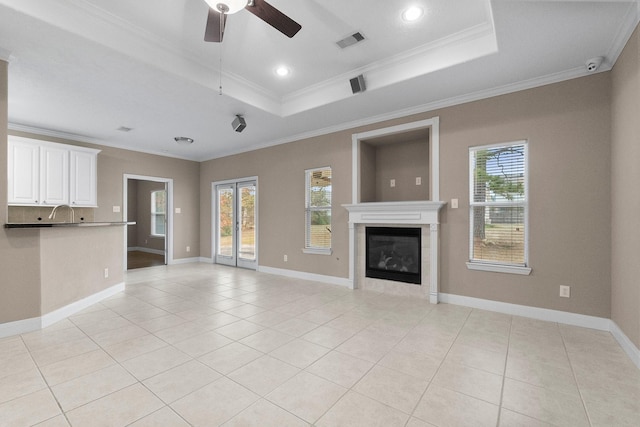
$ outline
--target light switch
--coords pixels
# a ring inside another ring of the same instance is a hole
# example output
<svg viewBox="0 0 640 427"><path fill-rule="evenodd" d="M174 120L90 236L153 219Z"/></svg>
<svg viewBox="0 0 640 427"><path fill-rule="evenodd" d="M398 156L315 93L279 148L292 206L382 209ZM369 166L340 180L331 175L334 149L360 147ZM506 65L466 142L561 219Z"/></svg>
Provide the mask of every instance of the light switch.
<svg viewBox="0 0 640 427"><path fill-rule="evenodd" d="M181 208L177 207L175 209L175 213L178 214L182 213L181 212Z"/></svg>
<svg viewBox="0 0 640 427"><path fill-rule="evenodd" d="M415 180L415 182L417 186L421 185L421 177L416 177Z"/></svg>
<svg viewBox="0 0 640 427"><path fill-rule="evenodd" d="M458 199L456 198L452 199L451 200L451 208L453 209L457 209L458 207Z"/></svg>
<svg viewBox="0 0 640 427"><path fill-rule="evenodd" d="M121 211L120 206L113 206L113 212L115 213L119 213Z"/></svg>
<svg viewBox="0 0 640 427"><path fill-rule="evenodd" d="M390 182L390 187L395 187L396 183L395 179L391 179Z"/></svg>

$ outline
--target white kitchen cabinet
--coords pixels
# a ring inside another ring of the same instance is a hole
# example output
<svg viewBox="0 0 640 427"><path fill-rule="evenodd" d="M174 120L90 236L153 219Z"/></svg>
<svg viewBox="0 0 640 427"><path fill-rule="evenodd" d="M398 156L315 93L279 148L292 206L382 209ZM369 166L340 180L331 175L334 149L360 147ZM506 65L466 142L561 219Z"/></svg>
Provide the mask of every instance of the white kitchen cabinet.
<svg viewBox="0 0 640 427"><path fill-rule="evenodd" d="M53 206L63 204L69 204L69 150L64 147L52 146L40 146L40 204Z"/></svg>
<svg viewBox="0 0 640 427"><path fill-rule="evenodd" d="M10 136L8 142L8 205L33 206L53 206L63 204L68 204L74 206L97 207L97 154L101 151L88 148Z"/></svg>
<svg viewBox="0 0 640 427"><path fill-rule="evenodd" d="M40 160L40 147L37 143L26 140L10 140L8 146L8 198L9 204L28 205L38 205L41 199L39 195L40 181L40 168L39 164Z"/></svg>
<svg viewBox="0 0 640 427"><path fill-rule="evenodd" d="M70 172L71 191L70 198L72 206L84 206L93 207L97 206L97 154L98 150L70 150L71 165Z"/></svg>

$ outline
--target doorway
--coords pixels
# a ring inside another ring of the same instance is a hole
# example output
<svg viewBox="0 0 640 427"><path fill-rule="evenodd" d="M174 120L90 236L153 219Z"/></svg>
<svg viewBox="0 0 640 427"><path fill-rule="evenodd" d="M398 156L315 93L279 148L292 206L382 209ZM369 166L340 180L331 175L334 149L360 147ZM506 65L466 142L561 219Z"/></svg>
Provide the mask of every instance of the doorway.
<svg viewBox="0 0 640 427"><path fill-rule="evenodd" d="M257 270L257 178L248 178L246 179L213 183L214 216L213 214L213 243L215 263Z"/></svg>
<svg viewBox="0 0 640 427"><path fill-rule="evenodd" d="M171 217L172 185L171 180L161 178L132 175L124 175L124 195L123 218L127 223L125 234L125 265L127 270L164 265L170 264L172 225Z"/></svg>

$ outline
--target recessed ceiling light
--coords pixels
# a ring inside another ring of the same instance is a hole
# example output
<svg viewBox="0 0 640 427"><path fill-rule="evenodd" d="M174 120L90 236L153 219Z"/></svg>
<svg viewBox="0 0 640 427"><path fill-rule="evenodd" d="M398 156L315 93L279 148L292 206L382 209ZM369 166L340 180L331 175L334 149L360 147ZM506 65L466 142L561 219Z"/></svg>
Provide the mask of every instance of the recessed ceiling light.
<svg viewBox="0 0 640 427"><path fill-rule="evenodd" d="M187 137L175 137L174 139L178 144L183 145L188 145L193 143L195 141L191 138Z"/></svg>
<svg viewBox="0 0 640 427"><path fill-rule="evenodd" d="M415 21L422 17L424 13L423 9L417 6L413 6L408 8L402 13L402 17L404 21L410 22Z"/></svg>
<svg viewBox="0 0 640 427"><path fill-rule="evenodd" d="M280 66L275 70L277 75L283 77L284 77L290 74L290 69L284 66Z"/></svg>

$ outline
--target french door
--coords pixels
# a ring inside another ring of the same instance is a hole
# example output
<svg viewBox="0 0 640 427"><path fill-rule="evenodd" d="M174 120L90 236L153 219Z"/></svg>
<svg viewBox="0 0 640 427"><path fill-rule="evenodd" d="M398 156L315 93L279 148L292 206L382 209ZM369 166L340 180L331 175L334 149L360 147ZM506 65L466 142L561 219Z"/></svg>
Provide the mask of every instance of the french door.
<svg viewBox="0 0 640 427"><path fill-rule="evenodd" d="M215 185L215 198L216 202L215 211L215 263L252 269L257 269L257 213L256 209L257 193L256 181L240 181Z"/></svg>

